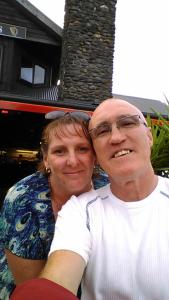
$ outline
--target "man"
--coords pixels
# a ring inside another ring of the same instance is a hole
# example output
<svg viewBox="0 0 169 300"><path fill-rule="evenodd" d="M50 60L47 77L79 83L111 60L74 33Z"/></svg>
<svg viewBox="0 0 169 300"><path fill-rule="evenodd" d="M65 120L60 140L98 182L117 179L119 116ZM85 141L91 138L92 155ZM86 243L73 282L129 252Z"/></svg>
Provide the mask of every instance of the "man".
<svg viewBox="0 0 169 300"><path fill-rule="evenodd" d="M150 160L151 149L153 142L151 132L142 113L134 106L125 101L118 99L108 99L98 106L92 116L89 129L100 165L109 176L110 184L96 191L93 190L78 197L73 196L62 209L57 220L54 239L52 244L48 261L40 279L36 280L37 295L41 296L40 291L41 282L48 284L48 279L56 283L52 289L56 297L50 299L69 299L57 297L60 291L65 289L69 291L70 298L75 294L82 279L82 300L167 300L169 296L169 223L168 219L169 211L169 179L155 176ZM25 286L18 288L18 295L15 291L12 299L20 300L19 296L30 290L32 283L28 282ZM39 299L33 293L32 299ZM30 299L24 296L24 300Z"/></svg>

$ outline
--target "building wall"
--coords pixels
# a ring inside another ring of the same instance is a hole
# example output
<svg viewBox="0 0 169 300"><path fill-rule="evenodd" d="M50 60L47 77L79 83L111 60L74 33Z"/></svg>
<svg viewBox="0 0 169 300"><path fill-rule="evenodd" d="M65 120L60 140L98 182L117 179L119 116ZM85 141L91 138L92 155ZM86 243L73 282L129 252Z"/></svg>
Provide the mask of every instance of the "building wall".
<svg viewBox="0 0 169 300"><path fill-rule="evenodd" d="M39 25L36 18L32 18L32 16L14 0L0 0L0 22L4 23L18 26L25 27L27 32L26 34L26 38L33 41L46 43L50 43L56 45L56 36L55 38L44 28L40 26Z"/></svg>
<svg viewBox="0 0 169 300"><path fill-rule="evenodd" d="M61 73L60 98L71 102L75 100L92 102L96 103L106 98L111 96L112 92L113 52L114 54L115 22L116 1L103 0L90 0L86 1L72 0L67 0L65 8L65 22L64 27L61 66Z"/></svg>

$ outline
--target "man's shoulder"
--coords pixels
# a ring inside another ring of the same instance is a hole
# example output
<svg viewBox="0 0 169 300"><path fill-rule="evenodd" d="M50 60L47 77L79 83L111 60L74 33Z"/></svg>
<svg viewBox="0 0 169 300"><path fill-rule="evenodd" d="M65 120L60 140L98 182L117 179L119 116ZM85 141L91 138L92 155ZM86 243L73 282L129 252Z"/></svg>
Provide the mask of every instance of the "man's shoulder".
<svg viewBox="0 0 169 300"><path fill-rule="evenodd" d="M93 189L88 192L84 193L77 197L80 202L82 201L86 203L88 203L92 201L95 201L99 199L101 200L105 198L109 193L110 188L110 184L108 184L104 186L97 189Z"/></svg>
<svg viewBox="0 0 169 300"><path fill-rule="evenodd" d="M165 177L159 176L159 181L160 187L163 191L164 189L166 193L167 192L169 198L169 178L167 177Z"/></svg>

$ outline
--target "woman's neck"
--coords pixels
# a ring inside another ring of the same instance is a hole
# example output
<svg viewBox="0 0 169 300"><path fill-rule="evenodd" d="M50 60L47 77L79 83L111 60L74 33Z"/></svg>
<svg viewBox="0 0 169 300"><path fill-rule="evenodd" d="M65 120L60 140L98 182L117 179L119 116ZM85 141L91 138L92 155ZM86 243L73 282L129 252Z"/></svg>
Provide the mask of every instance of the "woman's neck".
<svg viewBox="0 0 169 300"><path fill-rule="evenodd" d="M49 175L48 179L50 191L51 200L52 204L53 212L54 210L54 215L57 215L58 211L61 210L62 207L67 201L70 197L71 196L67 194L63 191L59 191L61 190L54 184L52 184L52 181L50 176Z"/></svg>

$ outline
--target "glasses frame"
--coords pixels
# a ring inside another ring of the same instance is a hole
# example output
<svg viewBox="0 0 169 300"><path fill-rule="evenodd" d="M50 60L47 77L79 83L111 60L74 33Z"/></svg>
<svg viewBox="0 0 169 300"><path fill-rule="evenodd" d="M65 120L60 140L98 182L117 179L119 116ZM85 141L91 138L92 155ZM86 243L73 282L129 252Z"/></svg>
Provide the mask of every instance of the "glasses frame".
<svg viewBox="0 0 169 300"><path fill-rule="evenodd" d="M141 117L139 114L134 114L136 115L129 115L121 117L114 122L108 122L106 123L105 121L105 124L101 124L97 126L96 127L89 130L89 133L92 139L96 139L102 136L96 136L98 135L94 133L98 130L98 128L105 125L109 126L109 133L113 132L112 131L112 125L115 124L116 124L116 128L120 130L120 129L122 126L118 124L122 121L120 120L124 120L128 118L134 117L138 117L138 124L134 124L130 125L132 126L128 125L128 128L126 124L126 129L129 128L133 128L139 126L141 124L142 124L146 127L148 127L146 123Z"/></svg>
<svg viewBox="0 0 169 300"><path fill-rule="evenodd" d="M88 122L90 119L91 118L89 114L85 112L79 111L75 111L67 112L60 110L56 111L52 111L46 114L45 115L45 119L50 120L54 120L59 119L67 115L69 115L76 118L82 119L84 121Z"/></svg>

